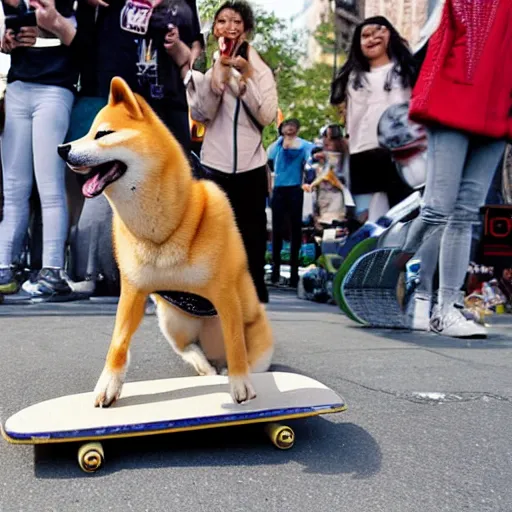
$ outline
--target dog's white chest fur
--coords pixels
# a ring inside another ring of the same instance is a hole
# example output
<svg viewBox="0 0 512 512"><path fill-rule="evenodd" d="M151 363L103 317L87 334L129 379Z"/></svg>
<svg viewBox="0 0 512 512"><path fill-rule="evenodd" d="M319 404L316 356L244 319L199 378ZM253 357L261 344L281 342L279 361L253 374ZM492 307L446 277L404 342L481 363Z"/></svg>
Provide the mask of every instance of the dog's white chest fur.
<svg viewBox="0 0 512 512"><path fill-rule="evenodd" d="M131 254L118 254L120 268L128 279L136 286L142 289L165 290L180 289L180 287L200 287L206 285L211 277L210 267L205 257L192 262L187 261L186 251L175 247L171 251L168 245L165 250L158 253L146 251L137 246Z"/></svg>

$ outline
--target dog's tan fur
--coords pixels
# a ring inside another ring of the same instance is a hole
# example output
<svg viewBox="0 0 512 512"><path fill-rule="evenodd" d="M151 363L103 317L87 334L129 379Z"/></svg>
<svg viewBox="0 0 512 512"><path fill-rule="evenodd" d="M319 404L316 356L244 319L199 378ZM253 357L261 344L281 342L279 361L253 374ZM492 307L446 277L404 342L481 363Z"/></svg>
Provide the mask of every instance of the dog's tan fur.
<svg viewBox="0 0 512 512"><path fill-rule="evenodd" d="M127 171L121 178L107 186L104 192L113 209L113 232L115 251L121 274L121 293L114 330L104 369L96 388L95 406L108 406L119 397L127 368L130 342L144 315L147 296L157 291L176 290L197 294L211 301L219 316L207 319L192 316L173 306L159 296L154 294L161 330L176 351L201 374L216 373L202 349L195 343L199 338L211 359L226 358L233 399L239 402L253 398L255 394L248 375L252 371L267 371L273 351L272 333L264 307L260 304L249 270L244 245L226 195L213 182L193 179L188 161L179 144L142 97L134 94L123 80L114 77L111 86L109 104L99 112L88 134L83 138L72 143L67 160L74 171L82 173L99 164L116 160L128 165ZM223 347L208 345L208 340L224 339ZM107 130L115 133L95 139L97 132Z"/></svg>

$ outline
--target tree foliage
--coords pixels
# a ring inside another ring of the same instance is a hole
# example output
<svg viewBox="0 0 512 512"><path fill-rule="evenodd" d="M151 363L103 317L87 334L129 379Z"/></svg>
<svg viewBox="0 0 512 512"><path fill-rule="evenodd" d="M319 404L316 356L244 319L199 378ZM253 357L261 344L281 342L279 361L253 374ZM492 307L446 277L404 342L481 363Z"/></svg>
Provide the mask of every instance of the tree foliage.
<svg viewBox="0 0 512 512"><path fill-rule="evenodd" d="M318 63L308 67L300 64L306 56L307 36L305 31L301 32L293 31L285 21L255 5L254 10L256 21L256 26L252 43L265 61L273 71L277 82L279 105L284 117L296 117L302 124L301 137L312 141L317 137L321 127L330 122L337 122L339 117L336 111L329 103L329 96L333 70L331 65L324 63ZM210 27L215 12L224 0L199 0L199 9L203 26ZM319 26L315 34L323 49L327 50L334 44L332 19L328 19ZM213 36L209 33L205 60L203 64L206 68L210 66L213 54L217 47ZM277 138L277 128L275 124L264 130L264 143L266 147Z"/></svg>

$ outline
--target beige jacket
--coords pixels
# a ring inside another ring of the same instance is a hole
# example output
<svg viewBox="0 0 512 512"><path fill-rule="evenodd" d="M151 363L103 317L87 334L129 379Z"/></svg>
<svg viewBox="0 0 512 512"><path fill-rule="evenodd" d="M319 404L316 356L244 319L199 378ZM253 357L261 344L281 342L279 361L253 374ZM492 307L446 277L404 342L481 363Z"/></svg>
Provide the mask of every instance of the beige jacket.
<svg viewBox="0 0 512 512"><path fill-rule="evenodd" d="M195 71L187 89L187 96L192 118L206 125L206 130L201 153L201 162L206 166L227 173L244 172L264 166L267 162L267 155L262 143L261 133L247 114L242 105L237 109L237 98L230 87L226 87L222 96L215 95L211 89L212 68L205 74ZM270 125L276 118L278 109L276 84L272 72L254 49L249 47L249 60L253 69L253 76L247 81L247 89L242 98L256 120L263 126ZM238 123L234 120L238 114ZM237 164L235 169L235 159Z"/></svg>

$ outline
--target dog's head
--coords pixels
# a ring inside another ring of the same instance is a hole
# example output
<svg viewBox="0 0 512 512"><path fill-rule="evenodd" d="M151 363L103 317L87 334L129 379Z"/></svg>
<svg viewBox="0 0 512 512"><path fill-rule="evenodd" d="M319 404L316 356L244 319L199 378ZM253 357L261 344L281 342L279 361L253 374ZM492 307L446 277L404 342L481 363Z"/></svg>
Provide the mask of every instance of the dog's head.
<svg viewBox="0 0 512 512"><path fill-rule="evenodd" d="M123 79L116 77L112 80L108 104L97 115L87 135L80 139L58 147L59 154L74 172L85 175L87 179L82 188L83 195L88 198L99 196L104 190L109 197L114 194L124 198L130 197L130 193L143 191L149 181L157 179L164 173L172 173L174 169L187 169L187 163L182 149L147 103L141 96L134 94Z"/></svg>

